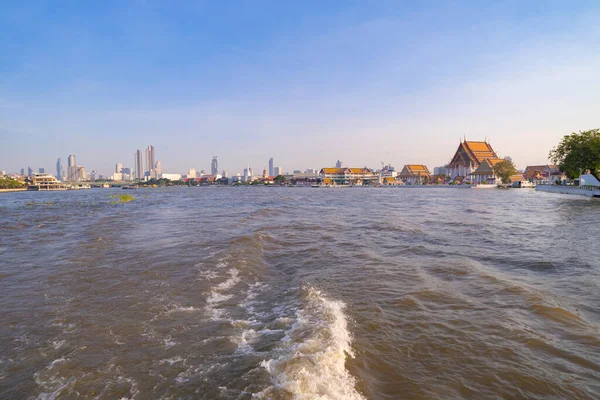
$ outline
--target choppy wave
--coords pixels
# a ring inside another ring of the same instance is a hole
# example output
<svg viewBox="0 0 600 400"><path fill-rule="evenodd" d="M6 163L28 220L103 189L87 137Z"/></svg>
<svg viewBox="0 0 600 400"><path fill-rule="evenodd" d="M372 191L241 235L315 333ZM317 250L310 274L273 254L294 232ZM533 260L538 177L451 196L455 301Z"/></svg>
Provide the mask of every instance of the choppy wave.
<svg viewBox="0 0 600 400"><path fill-rule="evenodd" d="M256 395L260 398L270 398L282 391L290 393L297 399L361 399L365 398L355 389L355 380L345 367L346 357L354 357L351 345L351 337L347 324L347 319L343 311L346 306L341 301L331 300L320 291L310 287L305 289L304 304L298 312L296 320L282 341L280 348L276 350L274 359L264 360L261 364L270 374L273 385Z"/></svg>

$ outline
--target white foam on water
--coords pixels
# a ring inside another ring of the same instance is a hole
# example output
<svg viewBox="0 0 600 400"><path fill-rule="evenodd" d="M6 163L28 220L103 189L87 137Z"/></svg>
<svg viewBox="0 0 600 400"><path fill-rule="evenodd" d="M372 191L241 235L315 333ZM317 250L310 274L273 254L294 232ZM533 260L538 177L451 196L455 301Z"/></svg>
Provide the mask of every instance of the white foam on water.
<svg viewBox="0 0 600 400"><path fill-rule="evenodd" d="M180 305L175 305L174 307L170 308L167 312L167 314L170 314L176 312L187 312L198 311L200 310L192 306L186 307L184 307Z"/></svg>
<svg viewBox="0 0 600 400"><path fill-rule="evenodd" d="M216 286L216 290L220 291L227 290L231 288L240 281L239 275L239 271L235 268L231 268L228 272L230 276L227 280L223 282Z"/></svg>
<svg viewBox="0 0 600 400"><path fill-rule="evenodd" d="M235 336L231 338L233 343L237 344L237 352L245 354L253 353L254 351L252 344L256 342L260 336L254 329L245 329L239 336Z"/></svg>
<svg viewBox="0 0 600 400"><path fill-rule="evenodd" d="M165 349L167 349L178 344L176 341L172 340L172 337L170 336L166 337L168 338L163 339L164 345L165 345Z"/></svg>
<svg viewBox="0 0 600 400"><path fill-rule="evenodd" d="M172 365L176 363L182 362L185 360L179 356L178 356L171 358L167 359L163 359L159 361L160 366L161 365L166 364Z"/></svg>
<svg viewBox="0 0 600 400"><path fill-rule="evenodd" d="M59 349L66 344L66 342L65 340L62 340L58 341L52 341L52 347L55 349Z"/></svg>
<svg viewBox="0 0 600 400"><path fill-rule="evenodd" d="M59 364L68 361L64 356L53 361L44 369L33 374L36 384L44 391L37 396L37 399L44 400L55 400L66 390L70 388L75 381L74 378L67 379L58 375L58 373L52 370Z"/></svg>
<svg viewBox="0 0 600 400"><path fill-rule="evenodd" d="M207 298L207 304L205 309L213 320L220 320L225 318L225 314L224 311L218 308L220 304L232 298L234 294L223 293L233 288L236 284L240 282L239 271L235 268L231 268L228 272L229 278L212 288L208 297Z"/></svg>
<svg viewBox="0 0 600 400"><path fill-rule="evenodd" d="M213 270L206 270L208 271L204 271L198 272L197 277L198 277L197 280L212 280L218 278L219 275L217 271Z"/></svg>
<svg viewBox="0 0 600 400"><path fill-rule="evenodd" d="M307 288L306 298L303 306L296 313L296 320L283 339L280 348L275 353L275 357L269 360L264 360L261 364L271 375L272 386L255 395L255 397L267 399L277 397L277 393L284 391L292 395L294 399L364 400L364 397L355 390L355 380L345 368L346 356L354 357L351 347L351 336L348 330L346 317L343 311L345 306L342 302L329 299L320 291L312 288Z"/></svg>

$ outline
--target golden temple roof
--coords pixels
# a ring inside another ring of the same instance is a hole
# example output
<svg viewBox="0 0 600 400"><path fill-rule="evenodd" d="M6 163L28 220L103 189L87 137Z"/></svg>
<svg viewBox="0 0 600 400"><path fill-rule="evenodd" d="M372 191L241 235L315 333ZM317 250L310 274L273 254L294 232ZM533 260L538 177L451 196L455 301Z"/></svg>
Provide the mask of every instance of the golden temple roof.
<svg viewBox="0 0 600 400"><path fill-rule="evenodd" d="M419 174L424 177L430 175L430 173L428 169L425 165L420 165L412 164L410 165L405 165L403 169L400 174L402 176L418 176Z"/></svg>

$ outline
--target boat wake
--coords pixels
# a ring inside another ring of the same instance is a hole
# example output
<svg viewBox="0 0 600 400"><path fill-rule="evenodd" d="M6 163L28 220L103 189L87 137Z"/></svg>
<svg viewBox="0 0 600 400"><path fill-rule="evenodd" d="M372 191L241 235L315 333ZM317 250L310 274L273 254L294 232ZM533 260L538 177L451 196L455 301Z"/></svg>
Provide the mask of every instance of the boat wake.
<svg viewBox="0 0 600 400"><path fill-rule="evenodd" d="M292 394L295 399L365 399L355 388L355 380L345 368L346 356L354 357L351 347L351 336L348 330L346 317L343 311L345 307L344 303L327 298L321 291L309 287L304 289L303 305L296 313L297 318L273 353L273 358L264 361L260 364L270 373L272 385L255 396L259 398L276 398L280 395Z"/></svg>

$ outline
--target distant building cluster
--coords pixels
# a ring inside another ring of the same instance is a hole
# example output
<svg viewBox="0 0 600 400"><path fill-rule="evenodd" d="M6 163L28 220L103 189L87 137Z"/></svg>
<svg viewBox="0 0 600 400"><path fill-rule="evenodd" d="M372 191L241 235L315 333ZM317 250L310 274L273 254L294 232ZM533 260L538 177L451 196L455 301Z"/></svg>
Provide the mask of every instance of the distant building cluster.
<svg viewBox="0 0 600 400"><path fill-rule="evenodd" d="M210 164L210 174L192 167L188 169L186 174L164 172L161 162L156 159L155 147L151 144L144 150L138 150L134 153L132 169L117 161L112 176L103 176L93 170L88 174L83 166L77 164L75 154L68 155L66 169L60 157L56 163L56 181L73 183L94 181L98 180L120 182L165 180L191 184L246 184L263 183L268 184L290 182L296 185L412 185L435 184L499 184L499 178L496 174L496 165L505 160L512 162L510 157L500 158L488 141L470 141L465 138L459 144L448 164L433 168L433 174L425 164L406 164L399 172L390 164L381 163L381 169L373 169L365 167L348 167L340 160L335 161L335 167L313 168L302 170L297 169L290 173L275 164L273 156L268 159L268 167L256 170L248 165L241 173L230 174L224 169L219 172L220 162L218 156L213 155ZM564 182L567 177L554 165L530 166L511 177L511 181L527 181L535 184ZM13 177L42 180L53 175L45 174L45 168L39 168L36 174L32 167L21 169L20 174L12 174ZM0 171L0 176L6 175L6 171Z"/></svg>

